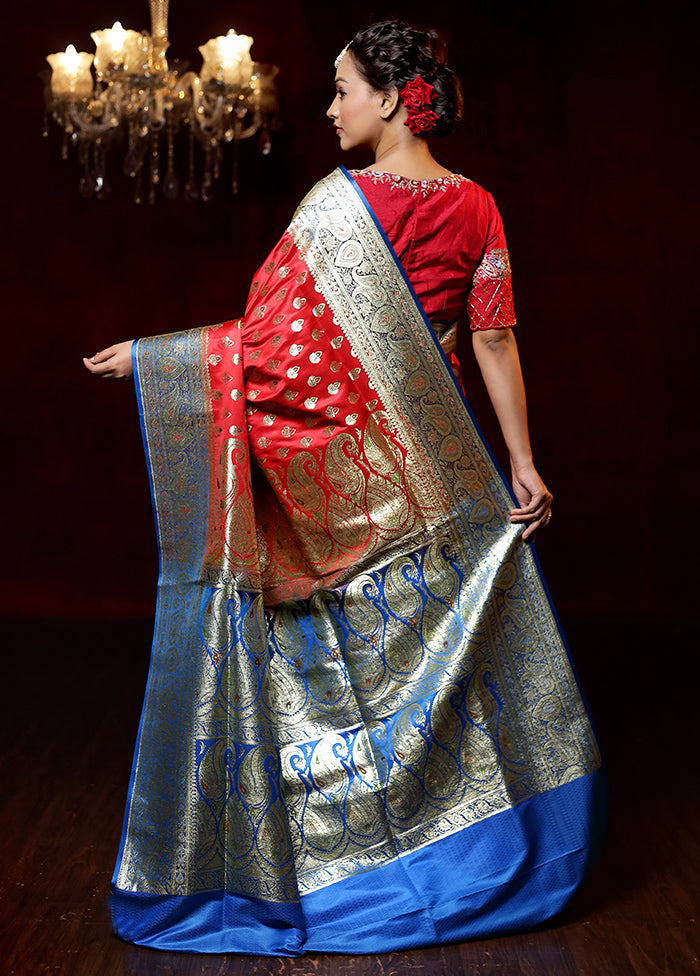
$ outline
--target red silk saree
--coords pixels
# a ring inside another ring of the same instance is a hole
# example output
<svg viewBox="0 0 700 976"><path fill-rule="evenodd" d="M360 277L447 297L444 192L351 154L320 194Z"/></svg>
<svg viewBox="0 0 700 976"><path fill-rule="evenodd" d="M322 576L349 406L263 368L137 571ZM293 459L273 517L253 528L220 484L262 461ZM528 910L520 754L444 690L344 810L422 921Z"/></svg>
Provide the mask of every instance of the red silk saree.
<svg viewBox="0 0 700 976"><path fill-rule="evenodd" d="M313 188L253 283L245 317L215 327L141 340L134 348L135 374L161 554L158 604L151 663L112 895L114 930L126 940L169 950L294 955L307 951L377 952L486 935L533 925L561 911L588 871L604 824L600 758L593 731L531 549L508 519L512 498L476 428L457 381L385 234L349 174L340 169Z"/></svg>

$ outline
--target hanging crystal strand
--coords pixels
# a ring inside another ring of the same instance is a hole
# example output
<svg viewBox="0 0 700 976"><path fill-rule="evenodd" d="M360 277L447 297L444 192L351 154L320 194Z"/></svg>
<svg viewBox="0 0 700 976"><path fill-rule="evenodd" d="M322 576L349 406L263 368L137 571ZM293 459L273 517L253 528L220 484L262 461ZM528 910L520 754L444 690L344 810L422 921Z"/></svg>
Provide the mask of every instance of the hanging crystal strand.
<svg viewBox="0 0 700 976"><path fill-rule="evenodd" d="M143 160L143 145L139 141L136 121L132 119L128 124L128 148L127 153L124 159L123 168L124 175L130 178L135 178L141 169Z"/></svg>
<svg viewBox="0 0 700 976"><path fill-rule="evenodd" d="M78 159L83 168L83 172L79 182L79 192L82 197L86 199L93 195L95 187L94 180L90 166L90 148L87 140L82 139L79 143L78 148Z"/></svg>
<svg viewBox="0 0 700 976"><path fill-rule="evenodd" d="M163 194L166 199L172 200L177 198L179 191L179 181L174 166L174 124L171 115L168 115L166 132L167 144L167 168L164 180L163 190Z"/></svg>
<svg viewBox="0 0 700 976"><path fill-rule="evenodd" d="M270 131L268 126L267 117L264 116L259 136L258 146L261 154L265 156L270 154L272 147Z"/></svg>
<svg viewBox="0 0 700 976"><path fill-rule="evenodd" d="M239 183L238 179L239 167L239 147L245 114L245 106L239 102L236 107L234 121L233 169L232 182L232 191L234 195L238 195Z"/></svg>
<svg viewBox="0 0 700 976"><path fill-rule="evenodd" d="M199 190L195 179L194 166L194 145L195 139L194 126L194 122L189 120L188 145L188 172L187 181L184 188L184 197L189 202L196 202L199 198Z"/></svg>
<svg viewBox="0 0 700 976"><path fill-rule="evenodd" d="M213 179L218 180L220 176L222 159L222 151L220 143L217 138L212 138L211 142L212 154L212 173Z"/></svg>
<svg viewBox="0 0 700 976"><path fill-rule="evenodd" d="M144 162L147 150L147 141L149 132L146 113L141 113L139 117L133 122L134 128L134 147L138 162L138 166L135 174L134 195L134 199L135 203L140 204L144 202L145 196L145 184L146 176Z"/></svg>
<svg viewBox="0 0 700 976"><path fill-rule="evenodd" d="M238 177L239 150L239 143L238 134L236 133L233 144L233 154L232 177L232 191L234 195L237 195L239 186Z"/></svg>
<svg viewBox="0 0 700 976"><path fill-rule="evenodd" d="M151 133L149 161L149 189L148 194L149 204L154 204L156 195L156 188L160 182L159 161L159 142L158 133L154 131Z"/></svg>
<svg viewBox="0 0 700 976"><path fill-rule="evenodd" d="M200 196L203 202L210 202L213 196L212 177L212 158L211 143L209 140L205 146L205 164Z"/></svg>
<svg viewBox="0 0 700 976"><path fill-rule="evenodd" d="M133 197L135 204L142 204L144 200L144 186L143 167L138 172L135 179Z"/></svg>
<svg viewBox="0 0 700 976"><path fill-rule="evenodd" d="M107 150L105 146L101 145L100 153L102 162L101 165L103 177L103 191L102 189L103 198L107 198L111 197L112 191L112 186L107 176Z"/></svg>
<svg viewBox="0 0 700 976"><path fill-rule="evenodd" d="M93 162L92 181L95 195L99 199L107 199L111 194L111 186L106 176L106 153L101 138L97 138L93 147Z"/></svg>
<svg viewBox="0 0 700 976"><path fill-rule="evenodd" d="M234 107L231 105L226 108L226 115L224 116L226 120L225 124L222 124L223 134L223 138L226 143L230 144L234 138L235 134L235 118Z"/></svg>
<svg viewBox="0 0 700 976"><path fill-rule="evenodd" d="M72 129L70 131L67 124L64 132L64 136L62 141L61 152L61 157L63 161L67 161L69 154L69 149L71 141L70 137Z"/></svg>

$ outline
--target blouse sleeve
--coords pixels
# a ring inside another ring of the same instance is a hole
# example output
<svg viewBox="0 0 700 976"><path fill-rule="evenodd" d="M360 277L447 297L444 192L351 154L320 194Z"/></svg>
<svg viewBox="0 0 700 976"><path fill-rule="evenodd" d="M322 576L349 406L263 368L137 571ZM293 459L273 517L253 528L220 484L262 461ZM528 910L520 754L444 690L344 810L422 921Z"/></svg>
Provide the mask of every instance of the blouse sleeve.
<svg viewBox="0 0 700 976"><path fill-rule="evenodd" d="M470 326L473 331L508 328L516 324L512 295L510 263L502 221L493 199L488 195L489 215L485 244L480 261L473 274L471 286L467 299L467 308Z"/></svg>

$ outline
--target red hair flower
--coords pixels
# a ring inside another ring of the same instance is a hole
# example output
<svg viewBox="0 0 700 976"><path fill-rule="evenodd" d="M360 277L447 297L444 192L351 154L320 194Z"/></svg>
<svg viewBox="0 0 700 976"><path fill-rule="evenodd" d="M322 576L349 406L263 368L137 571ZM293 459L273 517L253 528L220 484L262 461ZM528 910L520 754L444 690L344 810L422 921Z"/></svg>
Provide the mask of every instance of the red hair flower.
<svg viewBox="0 0 700 976"><path fill-rule="evenodd" d="M425 82L419 74L413 80L407 83L399 93L401 99L407 110L408 117L405 123L414 135L428 132L433 129L439 117L430 107L434 94L434 87L430 84Z"/></svg>

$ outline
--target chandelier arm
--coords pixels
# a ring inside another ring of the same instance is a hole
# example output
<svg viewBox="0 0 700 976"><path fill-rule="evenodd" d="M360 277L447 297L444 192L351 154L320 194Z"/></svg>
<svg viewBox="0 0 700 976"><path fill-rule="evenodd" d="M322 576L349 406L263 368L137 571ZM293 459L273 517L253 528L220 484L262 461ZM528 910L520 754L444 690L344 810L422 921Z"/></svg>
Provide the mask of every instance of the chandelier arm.
<svg viewBox="0 0 700 976"><path fill-rule="evenodd" d="M99 123L93 122L89 122L80 115L76 103L70 103L68 110L71 119L81 132L92 137L97 138L115 127L118 123L118 116L110 113L108 105L107 107L108 117L107 121Z"/></svg>
<svg viewBox="0 0 700 976"><path fill-rule="evenodd" d="M224 97L218 94L212 108L205 97L203 99L203 92L199 86L193 84L192 88L193 100L193 119L203 133L214 128L220 123L223 116L224 108Z"/></svg>
<svg viewBox="0 0 700 976"><path fill-rule="evenodd" d="M261 113L256 113L253 122L248 126L244 128L236 129L236 133L235 138L239 140L244 140L256 134L260 130L263 120Z"/></svg>

